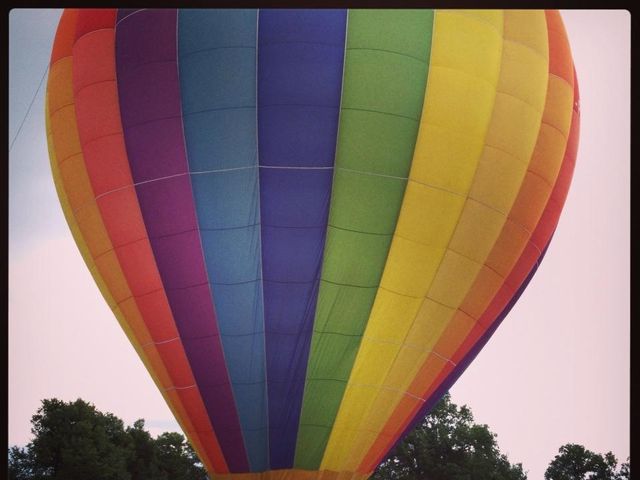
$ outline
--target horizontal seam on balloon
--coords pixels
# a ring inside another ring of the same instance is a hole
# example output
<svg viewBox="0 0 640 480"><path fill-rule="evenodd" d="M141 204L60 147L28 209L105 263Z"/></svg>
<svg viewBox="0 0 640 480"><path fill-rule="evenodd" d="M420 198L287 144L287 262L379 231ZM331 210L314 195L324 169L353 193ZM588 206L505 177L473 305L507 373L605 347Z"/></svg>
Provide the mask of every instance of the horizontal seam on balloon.
<svg viewBox="0 0 640 480"><path fill-rule="evenodd" d="M117 27L121 22L138 13L148 10L150 10L146 8L142 8L144 9L139 9L133 12L131 12L126 15L120 19L116 21L116 22L115 26Z"/></svg>
<svg viewBox="0 0 640 480"><path fill-rule="evenodd" d="M506 154L513 158L516 161L522 165L527 165L530 163L527 161L523 160L518 156L512 152L509 151L504 148L485 142L484 146L501 152ZM484 158L484 156L482 155L480 159L481 162Z"/></svg>
<svg viewBox="0 0 640 480"><path fill-rule="evenodd" d="M115 27L104 27L102 28L96 29L85 33L79 37L74 40L74 44L72 48L75 50L75 46L82 40L86 37L92 34L94 34L100 32L111 30L113 31Z"/></svg>
<svg viewBox="0 0 640 480"><path fill-rule="evenodd" d="M314 335L316 333L320 335L332 335L344 337L362 337L362 333L350 333L340 332L329 330L324 329L322 330L314 329L313 331Z"/></svg>
<svg viewBox="0 0 640 480"><path fill-rule="evenodd" d="M198 386L195 384L191 384L193 385L185 386L174 386L163 389L166 391L177 390L184 390L192 388L196 388Z"/></svg>
<svg viewBox="0 0 640 480"><path fill-rule="evenodd" d="M298 230L305 229L324 229L326 226L326 224L320 225L303 225L301 226L283 225L267 224L263 223L262 225L266 227L272 228L289 229L295 230L298 229Z"/></svg>
<svg viewBox="0 0 640 480"><path fill-rule="evenodd" d="M412 394L408 390L404 390L392 387L384 384L378 385L373 384L355 383L349 382L347 388L351 386L363 388L372 388L376 390L385 390L408 396L414 398L423 402L427 400L419 396ZM372 433L378 433L367 429L362 429L356 428L355 430L360 430L369 431ZM454 366L456 366L456 364L447 359L446 360ZM436 352L431 351L428 353L435 353L437 356Z"/></svg>
<svg viewBox="0 0 640 480"><path fill-rule="evenodd" d="M86 146L91 144L101 139L113 136L122 136L123 134L122 130L120 130L117 132L106 134L101 135L97 137L84 142L82 143L83 151L86 147Z"/></svg>
<svg viewBox="0 0 640 480"><path fill-rule="evenodd" d="M320 166L316 167L302 166L286 166L264 165L260 165L259 168L274 169L281 169L304 170L333 170L334 166Z"/></svg>
<svg viewBox="0 0 640 480"><path fill-rule="evenodd" d="M420 118L416 118L401 114L370 109L361 108L357 107L346 107L344 106L340 109L345 110L360 111L365 112L391 116L407 119L415 122L416 123L420 123Z"/></svg>
<svg viewBox="0 0 640 480"><path fill-rule="evenodd" d="M423 353L429 354L433 354L446 361L456 367L456 363L440 354L438 354L434 349L424 350L421 345L403 342L387 341L378 339L373 337L369 337L363 336L361 341L366 341L370 343L393 345L400 347L407 347L413 350ZM474 321L474 325L478 321L472 317L471 317ZM447 322L447 326L451 323L451 319ZM436 340L436 344L440 338L439 336Z"/></svg>
<svg viewBox="0 0 640 480"><path fill-rule="evenodd" d="M345 45L341 44L336 44L327 42L309 41L290 41L282 40L280 41L276 41L260 42L260 47L271 46L275 45L296 44L301 44L320 45L333 47L343 49Z"/></svg>
<svg viewBox="0 0 640 480"><path fill-rule="evenodd" d="M160 345L170 343L176 341L176 340L181 341L180 335L167 340L160 341L156 341L152 339L152 341L146 343L141 345L141 348L146 348L147 346L154 345ZM143 318L143 323L147 326L145 322L144 321L144 316ZM147 329L148 331L148 326Z"/></svg>
<svg viewBox="0 0 640 480"><path fill-rule="evenodd" d="M129 129L134 129L138 127L143 126L157 122L168 120L177 119L182 119L182 114L177 115L170 115L168 116L149 119L135 123L127 124L123 124L123 132Z"/></svg>
<svg viewBox="0 0 640 480"><path fill-rule="evenodd" d="M374 172L357 170L344 167L335 167L336 170L346 171L348 172L355 173L372 176L402 180L408 180L408 177L402 177L385 174L378 173Z"/></svg>
<svg viewBox="0 0 640 480"><path fill-rule="evenodd" d="M68 155L58 162L58 167L60 167L69 160L73 159L75 157L83 157L83 154L82 149L81 151Z"/></svg>
<svg viewBox="0 0 640 480"><path fill-rule="evenodd" d="M549 77L554 77L559 80L560 80L564 83L573 91L575 90L575 85L572 85L569 80L557 74L550 71L549 73Z"/></svg>
<svg viewBox="0 0 640 480"><path fill-rule="evenodd" d="M106 83L116 83L116 79L114 78L112 79L100 80L89 83L85 85L84 85L78 89L74 89L74 97L76 97L80 95L83 91L90 87L101 84ZM77 103L77 100L74 102Z"/></svg>
<svg viewBox="0 0 640 480"><path fill-rule="evenodd" d="M63 109L71 106L75 106L75 102L70 102L72 103L66 103L53 110L49 112L49 117L51 118ZM50 129L53 130L53 129L54 128Z"/></svg>
<svg viewBox="0 0 640 480"><path fill-rule="evenodd" d="M251 381L239 381L231 382L232 385L241 385L245 386L254 385L261 385L265 383L266 381L264 378L263 380ZM276 382L271 382L271 381L268 383L278 383Z"/></svg>
<svg viewBox="0 0 640 480"><path fill-rule="evenodd" d="M211 47L200 49L184 52L179 52L181 63L190 56L208 52L221 50L228 49L246 49L255 50L257 46L253 45L249 46L241 45L227 45L225 46Z"/></svg>
<svg viewBox="0 0 640 480"><path fill-rule="evenodd" d="M390 237L394 234L390 233L387 233L369 232L352 229L344 228L346 227L341 227L328 223L327 226L337 230L346 231L354 233L365 234L367 235L382 236Z"/></svg>
<svg viewBox="0 0 640 480"><path fill-rule="evenodd" d="M201 227L200 230L203 231L211 231L209 232L218 231L239 230L257 226L261 224L259 223L251 223L253 224L237 226L229 227Z"/></svg>
<svg viewBox="0 0 640 480"><path fill-rule="evenodd" d="M536 113L540 115L541 118L543 114L543 110L541 110L527 101L513 94L504 91L498 90L496 90L496 95L499 94L515 99L527 106Z"/></svg>
<svg viewBox="0 0 640 480"><path fill-rule="evenodd" d="M157 59L153 60L150 60L137 63L129 66L129 70L124 69L120 76L120 77L125 78L133 73L137 73L140 68L145 67L149 65L164 64L171 64L175 65L175 59Z"/></svg>
<svg viewBox="0 0 640 480"><path fill-rule="evenodd" d="M516 39L505 38L504 41L512 43L523 46L524 47L541 58L548 64L549 62L549 57L543 53L537 50L531 46L522 42L515 40ZM547 68L547 73L549 73Z"/></svg>
<svg viewBox="0 0 640 480"><path fill-rule="evenodd" d="M96 200L102 197L121 190L134 187L145 184L174 178L189 175L197 175L244 170L259 168L290 169L301 169L326 170L334 168L332 167L309 167L265 166L254 166L238 167L200 171L183 172L156 178L141 181L119 187L102 193L95 197ZM122 134L122 132L119 132L108 135L113 135ZM81 154L82 152L73 155ZM94 141L99 139L95 138Z"/></svg>
<svg viewBox="0 0 640 480"><path fill-rule="evenodd" d="M261 109L276 107L293 107L314 108L329 109L338 111L341 108L337 105L329 105L319 104L301 103L261 103L257 106Z"/></svg>
<svg viewBox="0 0 640 480"><path fill-rule="evenodd" d="M210 282L212 286L232 286L248 284L257 282L261 280L263 280L259 278L257 279L248 280L236 282L218 282L212 281Z"/></svg>
<svg viewBox="0 0 640 480"><path fill-rule="evenodd" d="M412 59L425 65L428 65L428 62L421 58L415 56L400 52L391 50L377 48L363 47L349 47L346 51L355 51L353 50L382 52L396 55Z"/></svg>
<svg viewBox="0 0 640 480"><path fill-rule="evenodd" d="M481 81L489 86L491 91L495 91L498 83L498 78L494 83L492 80L485 78L481 76L465 70L459 67L437 64L438 63L433 63L429 65L430 70L433 68L439 68L456 72L473 79Z"/></svg>
<svg viewBox="0 0 640 480"><path fill-rule="evenodd" d="M527 173L530 173L539 178L549 187L553 190L554 184L552 183L540 173L530 169L527 169Z"/></svg>
<svg viewBox="0 0 640 480"><path fill-rule="evenodd" d="M563 132L559 127L553 124L548 122L542 121L541 124L545 125L558 132L562 137L565 142L568 141L568 133Z"/></svg>
<svg viewBox="0 0 640 480"><path fill-rule="evenodd" d="M311 284L315 283L318 279L316 279L305 281L283 281L265 278L263 278L263 282L268 282L287 285L296 285Z"/></svg>
<svg viewBox="0 0 640 480"><path fill-rule="evenodd" d="M266 332L262 331L256 331L248 333L222 333L222 330L219 336L224 337L230 337L234 338L243 337L248 337L262 335ZM271 333L273 332L269 332L267 333Z"/></svg>
<svg viewBox="0 0 640 480"><path fill-rule="evenodd" d="M459 16L482 23L486 24L494 30L495 30L498 35L502 36L503 32L495 25L487 20L483 17L479 17L468 14L461 11L455 10L440 10L440 14L446 13Z"/></svg>
<svg viewBox="0 0 640 480"><path fill-rule="evenodd" d="M325 282L333 285L350 287L370 289L379 288L379 285L369 286L351 284L345 283L341 283L329 280L324 278L320 278L320 282Z"/></svg>
<svg viewBox="0 0 640 480"><path fill-rule="evenodd" d="M189 111L183 111L183 117L185 118L191 115L196 115L219 111L240 110L252 109L256 109L256 105L248 106L244 106L240 105L240 106L216 107L209 108L201 110Z"/></svg>

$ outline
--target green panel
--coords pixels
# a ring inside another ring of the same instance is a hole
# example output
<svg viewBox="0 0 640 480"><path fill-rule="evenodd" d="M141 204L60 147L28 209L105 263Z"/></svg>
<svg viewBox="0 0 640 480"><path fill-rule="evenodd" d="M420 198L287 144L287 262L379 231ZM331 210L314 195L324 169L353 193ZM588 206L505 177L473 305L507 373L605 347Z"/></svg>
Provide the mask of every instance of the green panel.
<svg viewBox="0 0 640 480"><path fill-rule="evenodd" d="M433 22L433 10L358 10L349 12L343 87L333 189L318 300L316 311L294 467L316 471L320 466L376 295L397 221L415 146L426 86Z"/></svg>
<svg viewBox="0 0 640 480"><path fill-rule="evenodd" d="M338 229L346 229L358 232L368 232L379 235L387 235L395 229L395 214L401 206L406 180L365 174L348 170L336 170L333 180L333 188L344 193L344 197L341 201L342 208L331 209L329 217L329 226ZM371 211L376 211L377 215L371 215ZM373 239L377 244L381 239ZM363 234L357 233L358 238ZM367 239L368 244L372 239Z"/></svg>
<svg viewBox="0 0 640 480"><path fill-rule="evenodd" d="M409 144L415 140L415 119L395 116L375 114L367 111L342 109L340 119L340 127L346 131L350 132L348 136L343 136L337 147L337 156L344 159L342 167L358 171L368 171L376 174L401 177L408 177L408 165L403 162L394 161L395 155ZM364 123L368 123L370 131L358 127Z"/></svg>

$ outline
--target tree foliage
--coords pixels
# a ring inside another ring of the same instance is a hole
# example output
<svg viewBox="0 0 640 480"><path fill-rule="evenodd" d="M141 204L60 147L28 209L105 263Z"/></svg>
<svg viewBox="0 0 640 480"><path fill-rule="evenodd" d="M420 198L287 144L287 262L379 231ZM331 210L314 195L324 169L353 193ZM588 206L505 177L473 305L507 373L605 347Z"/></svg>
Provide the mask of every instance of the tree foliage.
<svg viewBox="0 0 640 480"><path fill-rule="evenodd" d="M598 454L586 449L584 446L576 444L566 444L559 448L559 452L551 462L544 475L545 480L619 480L630 479L630 465L629 461L622 464L618 471L617 466L618 461L611 451L604 455Z"/></svg>
<svg viewBox="0 0 640 480"><path fill-rule="evenodd" d="M429 414L390 454L374 473L372 479L381 480L527 480L521 464L512 465L498 447L495 434L490 431L487 425L474 424L472 411L466 406L459 407L451 402L449 394L446 394Z"/></svg>
<svg viewBox="0 0 640 480"><path fill-rule="evenodd" d="M32 433L35 437L25 448L11 447L8 452L9 478L13 480L71 480L82 479L105 480L205 480L207 477L195 453L180 433L165 433L154 439L144 428L144 420L137 420L132 427L125 428L122 420L109 413L102 413L91 404L80 399L68 403L55 399L46 399L32 418Z"/></svg>

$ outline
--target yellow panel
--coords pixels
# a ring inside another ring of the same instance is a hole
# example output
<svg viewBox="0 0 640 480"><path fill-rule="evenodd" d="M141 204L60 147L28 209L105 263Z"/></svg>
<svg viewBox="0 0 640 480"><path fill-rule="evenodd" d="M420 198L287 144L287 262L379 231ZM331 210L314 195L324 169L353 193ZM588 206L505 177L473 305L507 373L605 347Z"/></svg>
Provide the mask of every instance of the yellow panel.
<svg viewBox="0 0 640 480"><path fill-rule="evenodd" d="M482 152L496 94L502 49L502 12L467 12L463 15L437 11L435 16L431 60L423 110L408 185L379 290L364 335L366 339L372 331L378 337L406 338L412 332L411 342L424 347L418 349L396 343L387 344L362 341L349 381L350 386L366 385L383 386L377 389L361 388L357 394L345 395L337 416L321 467L333 470L354 470L377 435L366 432L379 432L395 405L404 396L398 390L406 389L413 377L407 378L409 364L419 366L429 353L428 337L434 344L438 337L429 333L429 319L424 318L427 311L440 313L433 322L435 329L442 330L453 311L429 301L427 308L408 308L401 312L389 312L388 307L395 301L387 289L409 296L425 296L441 265L444 254L464 206ZM498 29L486 20L486 16L500 18ZM417 333L426 330L426 338L419 338ZM418 319L420 328L412 329L413 322ZM402 313L411 315L401 319Z"/></svg>
<svg viewBox="0 0 640 480"><path fill-rule="evenodd" d="M520 186L519 179L521 175L520 169L513 168L513 163L519 160L513 155L502 150L487 146L486 153L481 160L484 167L476 171L476 177L469 194L469 196L479 202L487 205L491 205L497 210L504 213L508 211L512 200L519 190Z"/></svg>
<svg viewBox="0 0 640 480"><path fill-rule="evenodd" d="M428 294L429 298L435 301L456 309L463 300L467 292L473 283L478 272L480 270L481 264L477 262L459 254L452 250L448 250L443 258L438 272L433 281Z"/></svg>
<svg viewBox="0 0 640 480"><path fill-rule="evenodd" d="M395 346L396 355L391 363L384 365L376 357L382 350L368 347L360 349L349 383L359 384L361 377L376 385L382 383L375 396L351 404L346 397L341 406L322 464L324 468L355 469L376 437L364 432L381 432L386 421L409 387L419 369L428 358L440 358L426 384L432 382L443 367L475 325L475 320L461 306L478 314L502 283L500 276L483 265L501 233L508 213L517 197L535 146L544 110L548 80L548 56L546 22L544 12L504 12L504 24L509 26L502 41L502 20L496 25L485 18L502 18L502 12L482 12L483 18L473 18L474 12L436 12L432 58L420 129L407 190L382 281L393 277L395 290L400 293L413 292L429 284L425 300L430 312L421 310L408 322L394 317L392 323L374 307L365 334L371 329L383 336L385 323L394 340L404 333L406 347ZM419 259L419 254L398 247L400 232L419 243L424 232L425 244L442 247L443 236L448 250L437 259L438 266L434 273L432 259ZM448 191L451 195L435 199L434 212L414 212L409 209L425 209L425 203L407 202L412 196L415 182ZM405 225L408 218L417 223L433 219L451 235L435 236L423 225ZM419 271L417 262L425 262L424 276L420 278L413 273L403 286L400 264L409 272ZM479 274L487 278L487 288L467 295ZM474 44L465 51L474 58L462 60L464 38ZM388 302L386 292L380 289L374 304ZM362 417L361 425L355 430L349 416ZM408 349L414 345L425 345L424 350ZM455 27L465 31L456 36ZM385 346L384 359L390 356ZM482 33L469 34L480 29ZM355 449L347 448L353 442Z"/></svg>
<svg viewBox="0 0 640 480"><path fill-rule="evenodd" d="M47 97L49 104L47 107L47 117L55 115L62 107L74 104L72 82L72 57L69 56L61 59L53 64L50 68L48 77L47 92ZM51 123L48 128L52 128Z"/></svg>
<svg viewBox="0 0 640 480"><path fill-rule="evenodd" d="M445 247L455 228L455 223L450 220L461 211L465 200L465 196L434 188L412 181L407 186L403 200L403 207L395 233L398 236L426 245L440 246Z"/></svg>
<svg viewBox="0 0 640 480"><path fill-rule="evenodd" d="M73 105L67 105L51 115L51 131L55 145L57 161L61 164L71 157L78 154L82 151L76 123L75 109Z"/></svg>
<svg viewBox="0 0 640 480"><path fill-rule="evenodd" d="M451 317L455 313L455 309L446 306L427 298L425 298L415 318L407 335L405 343L412 345L422 345L425 352L431 351Z"/></svg>
<svg viewBox="0 0 640 480"><path fill-rule="evenodd" d="M509 10L507 13L509 21L506 21L504 27L504 35L507 40L511 42L516 42L535 52L543 58L547 58L549 45L547 34L541 35L540 32L546 31L546 20L545 15L531 15L531 10Z"/></svg>
<svg viewBox="0 0 640 480"><path fill-rule="evenodd" d="M419 298L424 297L429 287L428 279L434 275L439 265L439 259L445 251L444 247L435 247L409 240L398 236L393 239L381 283L381 287L395 292ZM388 295L383 289L378 295Z"/></svg>
<svg viewBox="0 0 640 480"><path fill-rule="evenodd" d="M369 340L378 340L390 342L401 343L405 339L402 333L406 328L406 318L414 318L421 307L422 301L421 297L412 297L388 292L389 294L385 296L385 301L376 302L373 307L371 315L389 319L385 324L379 323L367 329L365 338Z"/></svg>
<svg viewBox="0 0 640 480"><path fill-rule="evenodd" d="M549 125L543 123L540 128L538 144L537 144L529 166L529 170L547 181L550 185L554 184L562 162L560 161L563 157L566 146L566 139L560 130Z"/></svg>
<svg viewBox="0 0 640 480"><path fill-rule="evenodd" d="M554 126L560 130L565 138L568 137L573 113L572 108L566 109L567 104L573 105L573 88L567 81L560 77L550 74L549 77L549 85L548 94L543 119L544 123Z"/></svg>
<svg viewBox="0 0 640 480"><path fill-rule="evenodd" d="M459 254L475 261L480 266L493 246L497 237L501 230L505 220L505 214L478 201L470 198L465 205L465 215L461 217L454 234L451 239L449 246L450 249ZM517 181L520 182L522 177L522 173L518 176ZM483 228L478 228L479 224Z"/></svg>

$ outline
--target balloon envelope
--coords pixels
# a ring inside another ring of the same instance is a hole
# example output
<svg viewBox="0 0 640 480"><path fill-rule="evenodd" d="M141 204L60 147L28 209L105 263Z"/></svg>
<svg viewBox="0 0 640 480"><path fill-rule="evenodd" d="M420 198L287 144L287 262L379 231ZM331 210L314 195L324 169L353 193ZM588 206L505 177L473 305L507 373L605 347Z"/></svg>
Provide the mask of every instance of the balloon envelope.
<svg viewBox="0 0 640 480"><path fill-rule="evenodd" d="M565 31L558 12L527 10L181 10L66 9L54 40L47 92L47 130L53 176L65 215L82 255L105 298L209 472L217 478L365 479L399 438L425 415L483 347L532 277L556 227L573 172L579 131L578 88Z"/></svg>

